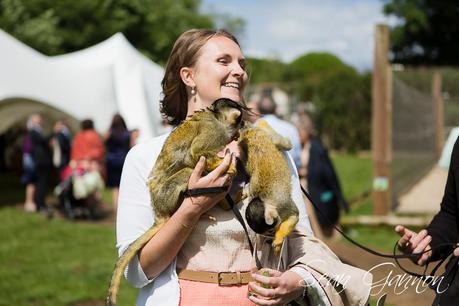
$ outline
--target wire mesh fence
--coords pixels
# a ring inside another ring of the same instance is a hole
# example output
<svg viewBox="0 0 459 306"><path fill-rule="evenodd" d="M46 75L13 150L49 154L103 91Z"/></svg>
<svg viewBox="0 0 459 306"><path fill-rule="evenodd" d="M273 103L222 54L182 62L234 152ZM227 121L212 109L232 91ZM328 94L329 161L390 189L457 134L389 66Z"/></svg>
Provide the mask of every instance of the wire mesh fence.
<svg viewBox="0 0 459 306"><path fill-rule="evenodd" d="M391 161L390 168L392 179L392 208L397 207L399 197L409 191L411 187L419 181L436 164L439 154L437 146L438 137L445 139L447 135L438 135L436 106L439 102L434 98L433 79L436 72L440 73L441 79L441 100L442 105L440 109L444 111L441 131L447 134L452 127L459 126L459 68L407 68L403 69L394 69L393 73L392 94L392 108Z"/></svg>
<svg viewBox="0 0 459 306"><path fill-rule="evenodd" d="M401 194L405 192L430 169L435 162L436 156L436 122L434 106L431 91L432 75L432 71L424 69L405 69L393 72L392 97L392 131L391 140L392 156L390 165L392 178L392 204L397 206L397 200Z"/></svg>

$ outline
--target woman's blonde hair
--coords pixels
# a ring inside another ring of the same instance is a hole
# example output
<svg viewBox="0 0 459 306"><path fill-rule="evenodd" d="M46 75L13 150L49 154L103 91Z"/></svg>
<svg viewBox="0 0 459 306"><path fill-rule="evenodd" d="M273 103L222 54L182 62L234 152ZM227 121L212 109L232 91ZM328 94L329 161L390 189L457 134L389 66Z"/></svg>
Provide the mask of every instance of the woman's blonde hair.
<svg viewBox="0 0 459 306"><path fill-rule="evenodd" d="M184 67L194 67L198 58L200 50L211 37L218 36L223 36L229 38L239 46L237 39L230 33L224 30L198 29L193 29L185 32L177 39L173 47L170 55L166 64L164 77L161 84L162 86L163 97L160 103L160 110L163 115L170 125L177 125L186 118L188 97L186 86L181 79L180 74L180 69Z"/></svg>

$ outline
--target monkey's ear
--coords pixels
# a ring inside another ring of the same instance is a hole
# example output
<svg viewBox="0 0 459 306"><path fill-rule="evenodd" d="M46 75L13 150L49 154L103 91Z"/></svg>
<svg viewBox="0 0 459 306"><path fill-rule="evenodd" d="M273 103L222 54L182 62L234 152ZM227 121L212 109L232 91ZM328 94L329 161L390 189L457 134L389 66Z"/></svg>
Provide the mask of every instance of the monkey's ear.
<svg viewBox="0 0 459 306"><path fill-rule="evenodd" d="M193 69L189 67L182 67L180 70L180 76L185 85L191 87L195 87L196 85L193 79L194 73Z"/></svg>
<svg viewBox="0 0 459 306"><path fill-rule="evenodd" d="M236 109L230 109L227 114L227 119L230 124L235 124L239 123L241 119L242 113L240 110Z"/></svg>

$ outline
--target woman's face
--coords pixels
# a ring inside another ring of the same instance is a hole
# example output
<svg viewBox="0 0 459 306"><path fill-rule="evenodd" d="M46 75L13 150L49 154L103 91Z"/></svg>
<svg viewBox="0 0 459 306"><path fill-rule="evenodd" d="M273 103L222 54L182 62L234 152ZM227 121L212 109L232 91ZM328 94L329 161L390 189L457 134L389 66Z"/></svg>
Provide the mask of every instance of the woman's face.
<svg viewBox="0 0 459 306"><path fill-rule="evenodd" d="M193 71L193 80L195 84L196 96L191 98L189 104L189 108L200 109L209 106L216 100L220 98L228 98L237 102L241 101L244 87L247 81L247 74L245 70L245 60L240 48L235 42L228 38L223 36L215 36L208 40L205 45L201 48L200 53Z"/></svg>

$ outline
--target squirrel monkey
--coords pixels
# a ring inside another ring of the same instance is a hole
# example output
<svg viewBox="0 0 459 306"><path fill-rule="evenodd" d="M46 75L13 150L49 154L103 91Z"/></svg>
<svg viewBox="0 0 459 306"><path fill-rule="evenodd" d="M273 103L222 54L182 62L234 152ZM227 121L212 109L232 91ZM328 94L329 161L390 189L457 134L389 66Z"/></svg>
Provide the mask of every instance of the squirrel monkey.
<svg viewBox="0 0 459 306"><path fill-rule="evenodd" d="M279 253L282 245L283 239L291 233L299 220L299 211L291 197L291 179L287 161L283 155L282 151L290 150L292 146L289 140L279 135L270 127L266 121L260 118L258 126L252 126L241 129L239 141L239 145L241 149L245 154L245 167L250 177L250 182L245 188L244 193L244 197L249 197L250 201L246 210L246 218L247 222L253 231L260 234L270 235L274 234L272 245L275 252Z"/></svg>
<svg viewBox="0 0 459 306"><path fill-rule="evenodd" d="M116 299L121 278L128 263L137 253L161 228L178 208L183 199L183 195L187 188L189 179L193 170L202 155L206 158L206 171L211 172L224 160L217 155L226 145L239 136L239 129L242 123L242 112L247 109L240 104L228 99L217 99L208 109L195 112L191 118L185 121L175 129L171 133L166 140L155 164L149 176L147 184L150 192L155 218L154 225L146 232L132 243L118 260L113 271L106 303L110 306L116 305ZM235 174L237 165L232 164L226 173Z"/></svg>

